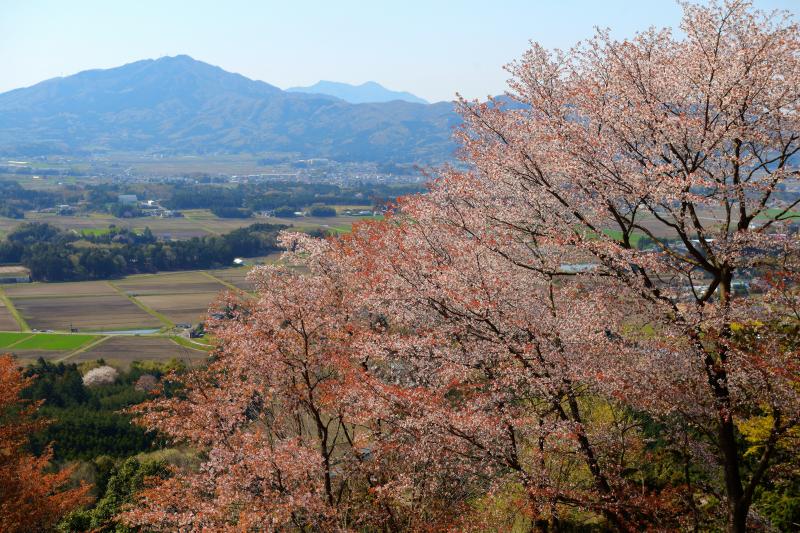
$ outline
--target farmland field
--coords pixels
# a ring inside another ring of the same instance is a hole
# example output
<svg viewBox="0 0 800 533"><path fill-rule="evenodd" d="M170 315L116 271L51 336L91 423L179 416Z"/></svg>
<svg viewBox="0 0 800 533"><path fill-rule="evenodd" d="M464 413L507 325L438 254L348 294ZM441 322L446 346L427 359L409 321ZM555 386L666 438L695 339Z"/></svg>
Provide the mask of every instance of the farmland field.
<svg viewBox="0 0 800 533"><path fill-rule="evenodd" d="M86 335L32 333L28 332L22 333L0 332L0 349L12 353L22 362L30 362L38 358L54 360L60 359L100 338L96 336Z"/></svg>
<svg viewBox="0 0 800 533"><path fill-rule="evenodd" d="M38 297L66 297L114 295L116 292L106 281L84 281L82 282L54 283L24 283L12 285L6 285L4 288L5 293L10 297L15 298Z"/></svg>
<svg viewBox="0 0 800 533"><path fill-rule="evenodd" d="M243 290L250 291L255 290L255 285L246 279L251 267L240 267L238 268L234 268L211 271L210 273L214 276Z"/></svg>
<svg viewBox="0 0 800 533"><path fill-rule="evenodd" d="M26 212L24 222L46 222L67 230L75 230L81 233L98 235L107 232L109 225L139 231L148 226L156 236L175 239L184 239L207 235L227 233L236 229L258 223L285 224L299 231L306 231L321 228L339 232L348 231L352 224L371 217L340 215L333 217L303 217L283 218L271 217L231 218L219 218L204 208L195 210L181 210L185 217L169 218L146 217L130 218L118 218L106 213L94 213L87 215L60 215L52 213ZM0 233L6 234L23 222L17 219L0 217Z"/></svg>
<svg viewBox="0 0 800 533"><path fill-rule="evenodd" d="M0 348L6 348L32 335L30 333L26 333L8 332L4 331L0 333Z"/></svg>
<svg viewBox="0 0 800 533"><path fill-rule="evenodd" d="M19 329L19 327L17 323L8 309L2 301L0 301L0 331L15 331Z"/></svg>
<svg viewBox="0 0 800 533"><path fill-rule="evenodd" d="M231 290L233 286L248 290L253 287L244 279L250 267L232 268L209 272L197 271L171 272L130 276L119 280L60 283L41 283L5 285L3 289L8 299L32 329L43 330L68 331L71 327L83 332L97 332L161 328L169 322L195 324L203 320L210 304L222 292ZM0 300L0 331L18 331L19 327L4 304Z"/></svg>
<svg viewBox="0 0 800 533"><path fill-rule="evenodd" d="M121 227L133 230L149 227L155 235L181 239L206 235L212 232L198 226L193 220L185 218L157 218L151 217L129 218L117 218L110 214L98 213L80 216L68 216L44 213L28 212L24 215L27 222L47 222L67 230L73 229L82 232L86 230L90 232L96 232L105 228L112 224ZM13 225L0 221L0 227L17 225L20 221L14 221ZM247 221L240 225L248 225Z"/></svg>
<svg viewBox="0 0 800 533"><path fill-rule="evenodd" d="M83 346L96 339L96 336L88 335L54 334L40 334L29 334L28 338L19 342L13 346L13 350L46 350L69 351L74 350Z"/></svg>
<svg viewBox="0 0 800 533"><path fill-rule="evenodd" d="M32 363L40 358L47 360L54 361L61 359L70 353L67 351L39 350L18 350L14 348L9 351L14 355L16 360L22 365L26 365Z"/></svg>
<svg viewBox="0 0 800 533"><path fill-rule="evenodd" d="M133 336L114 336L73 357L70 361L75 362L102 359L109 363L128 367L133 360L168 360L172 358L176 358L186 361L200 361L207 357L206 352L192 349L179 345L167 337Z"/></svg>
<svg viewBox="0 0 800 533"><path fill-rule="evenodd" d="M190 271L188 272L172 272L130 276L115 283L115 285L129 294L137 297L144 295L196 293L203 292L207 293L211 292L215 293L227 288L217 281L198 271Z"/></svg>
<svg viewBox="0 0 800 533"><path fill-rule="evenodd" d="M230 289L204 272L197 271L181 272L131 276L114 284L145 306L163 315L169 320L175 323L189 323L194 324L203 320L210 304L216 299L220 292Z"/></svg>
<svg viewBox="0 0 800 533"><path fill-rule="evenodd" d="M22 362L30 362L40 357L49 360L77 362L100 359L126 368L133 360L168 360L172 358L183 360L188 363L196 363L204 360L208 353L201 347L193 348L194 341L187 339L180 339L180 344L168 336L113 335L109 336L80 334L58 334L19 332L0 332L0 350L10 352Z"/></svg>
<svg viewBox="0 0 800 533"><path fill-rule="evenodd" d="M71 326L81 331L103 331L160 327L161 323L156 318L149 315L121 294L110 295L63 297L53 298L47 297L25 298L13 298L14 304L31 327L35 329L68 331Z"/></svg>
<svg viewBox="0 0 800 533"><path fill-rule="evenodd" d="M187 293L171 293L143 296L137 296L138 301L164 315L173 322L196 324L204 319L210 304L215 300L219 293L215 292Z"/></svg>

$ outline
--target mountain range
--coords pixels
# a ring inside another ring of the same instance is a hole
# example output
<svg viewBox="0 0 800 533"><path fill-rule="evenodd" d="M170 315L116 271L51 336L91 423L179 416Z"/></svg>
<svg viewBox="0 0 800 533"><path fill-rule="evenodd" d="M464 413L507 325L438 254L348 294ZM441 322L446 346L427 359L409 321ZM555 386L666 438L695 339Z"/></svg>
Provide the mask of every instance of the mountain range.
<svg viewBox="0 0 800 533"><path fill-rule="evenodd" d="M285 90L289 92L295 92L327 95L336 97L351 103L377 103L398 100L428 105L427 101L408 92L390 90L373 81L369 81L359 85L354 85L338 82L322 80L311 86L305 87L292 87Z"/></svg>
<svg viewBox="0 0 800 533"><path fill-rule="evenodd" d="M0 152L10 155L95 154L113 151L173 154L270 153L288 153L302 157L322 157L345 161L435 162L450 159L454 147L450 131L459 121L450 102L426 104L395 100L386 102L353 104L331 95L284 91L267 83L249 79L184 55L138 61L111 69L86 71L0 94Z"/></svg>

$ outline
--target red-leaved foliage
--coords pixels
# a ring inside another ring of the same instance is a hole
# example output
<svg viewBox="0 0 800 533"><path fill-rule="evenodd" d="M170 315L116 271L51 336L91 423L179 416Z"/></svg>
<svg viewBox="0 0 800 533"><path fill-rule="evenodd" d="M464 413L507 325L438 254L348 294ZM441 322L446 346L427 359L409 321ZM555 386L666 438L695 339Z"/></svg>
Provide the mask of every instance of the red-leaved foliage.
<svg viewBox="0 0 800 533"><path fill-rule="evenodd" d="M89 487L85 485L67 490L62 489L69 480L71 469L64 469L55 473L47 473L51 454L36 457L24 452L24 446L30 433L41 428L45 422L33 418L38 405L21 401L19 394L27 385L29 380L23 377L11 355L0 355L0 531L11 533L19 532L46 531L68 511L86 502Z"/></svg>

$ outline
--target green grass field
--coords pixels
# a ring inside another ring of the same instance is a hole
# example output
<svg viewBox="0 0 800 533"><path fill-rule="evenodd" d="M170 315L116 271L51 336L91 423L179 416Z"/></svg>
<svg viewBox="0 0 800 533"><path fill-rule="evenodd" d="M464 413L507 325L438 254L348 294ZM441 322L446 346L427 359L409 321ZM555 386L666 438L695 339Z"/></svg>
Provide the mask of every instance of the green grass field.
<svg viewBox="0 0 800 533"><path fill-rule="evenodd" d="M610 229L606 229L602 231L606 235L611 238L621 242L623 238L623 233L619 230ZM636 248L640 239L644 236L640 232L630 234L630 242L633 247Z"/></svg>
<svg viewBox="0 0 800 533"><path fill-rule="evenodd" d="M31 336L13 347L16 350L54 350L59 351L72 350L76 349L97 338L98 337L93 335L71 334L26 334Z"/></svg>
<svg viewBox="0 0 800 533"><path fill-rule="evenodd" d="M108 228L85 228L81 230L82 234L86 236L98 236L105 235L109 234L111 230Z"/></svg>
<svg viewBox="0 0 800 533"><path fill-rule="evenodd" d="M31 333L21 332L0 332L0 348L5 348L27 337L31 336Z"/></svg>
<svg viewBox="0 0 800 533"><path fill-rule="evenodd" d="M761 213L759 215L756 219L761 220L766 220L774 218L782 214L781 219L796 219L800 218L800 211L796 210L790 210L783 214L784 208L771 207L765 210Z"/></svg>
<svg viewBox="0 0 800 533"><path fill-rule="evenodd" d="M181 346L196 350L209 351L213 350L213 346L209 344L211 340L205 337L197 339L187 339L183 337L177 336L171 337L172 341Z"/></svg>

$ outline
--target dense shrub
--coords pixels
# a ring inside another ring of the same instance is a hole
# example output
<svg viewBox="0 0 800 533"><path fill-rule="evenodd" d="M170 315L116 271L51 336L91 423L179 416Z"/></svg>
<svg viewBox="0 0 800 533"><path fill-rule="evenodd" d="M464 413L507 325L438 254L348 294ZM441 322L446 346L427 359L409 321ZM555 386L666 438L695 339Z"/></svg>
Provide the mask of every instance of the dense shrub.
<svg viewBox="0 0 800 533"><path fill-rule="evenodd" d="M332 207L319 205L315 205L310 208L309 213L311 216L318 217L335 217L337 214L336 209Z"/></svg>

